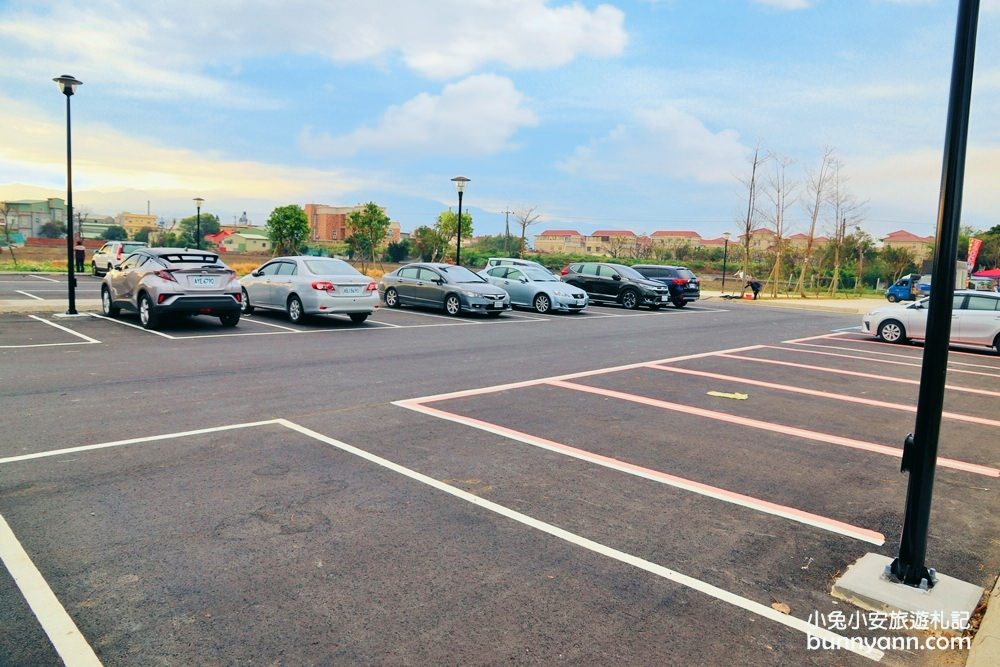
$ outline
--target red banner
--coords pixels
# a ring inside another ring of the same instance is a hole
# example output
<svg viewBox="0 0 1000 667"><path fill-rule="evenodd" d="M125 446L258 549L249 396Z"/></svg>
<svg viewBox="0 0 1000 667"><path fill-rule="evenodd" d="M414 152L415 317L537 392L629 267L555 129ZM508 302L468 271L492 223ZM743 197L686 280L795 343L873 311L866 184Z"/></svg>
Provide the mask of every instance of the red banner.
<svg viewBox="0 0 1000 667"><path fill-rule="evenodd" d="M981 239L970 238L969 243L969 248L967 256L967 262L969 275L974 272L978 256L982 243Z"/></svg>

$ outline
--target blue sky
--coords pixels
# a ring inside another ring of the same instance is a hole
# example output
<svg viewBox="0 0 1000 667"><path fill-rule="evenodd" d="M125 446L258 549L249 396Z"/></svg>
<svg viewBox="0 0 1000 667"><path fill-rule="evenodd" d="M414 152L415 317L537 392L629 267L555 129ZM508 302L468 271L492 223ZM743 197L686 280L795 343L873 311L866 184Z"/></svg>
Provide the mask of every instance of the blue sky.
<svg viewBox="0 0 1000 667"><path fill-rule="evenodd" d="M85 83L72 99L75 203L95 214L150 211L169 220L193 214L196 195L207 200L203 209L229 221L243 212L260 225L275 206L313 202L340 205L376 200L406 231L433 222L440 211L458 202L450 178L460 174L472 179L464 196L477 234L502 232L505 210L535 209L542 217L533 234L545 228L658 230L691 228L710 238L733 230L745 204L742 184L754 146L791 160L788 176L802 185L828 145L835 148L853 196L866 202L862 227L876 236L901 228L926 235L934 231L957 3L953 0L648 0L604 3L531 0L406 0L242 2L0 1L0 199L65 196L65 105L51 78L67 72ZM983 229L1000 223L1000 0L982 0L964 207L964 223ZM790 232L804 231L808 214L798 203L789 210Z"/></svg>

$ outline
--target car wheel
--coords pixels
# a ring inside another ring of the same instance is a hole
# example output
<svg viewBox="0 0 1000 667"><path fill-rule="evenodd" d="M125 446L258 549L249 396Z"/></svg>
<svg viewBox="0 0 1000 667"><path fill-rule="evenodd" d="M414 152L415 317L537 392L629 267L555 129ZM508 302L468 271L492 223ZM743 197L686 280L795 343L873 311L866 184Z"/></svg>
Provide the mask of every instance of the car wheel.
<svg viewBox="0 0 1000 667"><path fill-rule="evenodd" d="M228 313L224 314L219 317L221 323L223 327L235 327L238 323L240 319L240 314L238 311L233 313Z"/></svg>
<svg viewBox="0 0 1000 667"><path fill-rule="evenodd" d="M288 299L287 306L287 313L289 320L293 323L297 323L301 321L304 316L303 306L299 296L293 295Z"/></svg>
<svg viewBox="0 0 1000 667"><path fill-rule="evenodd" d="M672 300L672 304L677 308L683 308L687 305L687 301L682 298L680 298Z"/></svg>
<svg viewBox="0 0 1000 667"><path fill-rule="evenodd" d="M889 294L888 296L887 294L887 299L890 303L894 303L897 301L897 297L893 294Z"/></svg>
<svg viewBox="0 0 1000 667"><path fill-rule="evenodd" d="M551 308L551 300L546 294L542 293L536 295L533 301L534 309L541 314L547 313Z"/></svg>
<svg viewBox="0 0 1000 667"><path fill-rule="evenodd" d="M387 307L392 308L398 308L400 305L398 293L394 288L387 288L384 294L384 300Z"/></svg>
<svg viewBox="0 0 1000 667"><path fill-rule="evenodd" d="M998 334L998 335L994 340L994 345L993 343L994 350L997 355L1000 355L1000 334Z"/></svg>
<svg viewBox="0 0 1000 667"><path fill-rule="evenodd" d="M155 329L158 324L159 318L154 309L152 301L149 296L144 293L139 296L138 306L140 323L145 329Z"/></svg>
<svg viewBox="0 0 1000 667"><path fill-rule="evenodd" d="M358 324L365 322L368 317L368 313L352 313L348 315L353 323Z"/></svg>
<svg viewBox="0 0 1000 667"><path fill-rule="evenodd" d="M907 339L903 325L899 322L895 320L887 320L880 324L877 332L878 338L884 342L891 343L904 343Z"/></svg>
<svg viewBox="0 0 1000 667"><path fill-rule="evenodd" d="M91 262L91 272L93 276L98 276L100 275L95 262Z"/></svg>
<svg viewBox="0 0 1000 667"><path fill-rule="evenodd" d="M242 297L240 305L240 310L242 314L247 315L252 315L254 311L254 307L250 303L248 293L246 289L242 287Z"/></svg>
<svg viewBox="0 0 1000 667"><path fill-rule="evenodd" d="M638 308L639 302L639 295L633 290L627 290L622 293L621 300L622 306L626 309L630 310Z"/></svg>
<svg viewBox="0 0 1000 667"><path fill-rule="evenodd" d="M101 295L102 311L105 316L110 317L117 317L120 312L120 308L113 305L113 304L108 286L102 286Z"/></svg>
<svg viewBox="0 0 1000 667"><path fill-rule="evenodd" d="M444 311L451 316L457 316L461 310L461 303L458 296L454 294L449 294L445 297L444 304Z"/></svg>

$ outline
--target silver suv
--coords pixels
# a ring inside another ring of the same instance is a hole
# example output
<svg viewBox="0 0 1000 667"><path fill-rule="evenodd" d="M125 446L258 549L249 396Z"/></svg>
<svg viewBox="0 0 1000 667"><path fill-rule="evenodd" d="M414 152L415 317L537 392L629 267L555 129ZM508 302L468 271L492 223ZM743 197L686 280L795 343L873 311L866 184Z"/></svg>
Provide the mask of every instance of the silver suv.
<svg viewBox="0 0 1000 667"><path fill-rule="evenodd" d="M235 272L220 261L218 255L206 251L177 248L143 248L126 257L120 264L115 264L102 281L101 293L102 309L105 316L116 317L122 308L138 312L141 325L147 329L155 329L164 315L172 313L190 315L202 314L219 317L223 326L232 327L239 323L242 293Z"/></svg>
<svg viewBox="0 0 1000 667"><path fill-rule="evenodd" d="M104 275L110 271L114 265L121 262L124 257L142 248L148 247L148 243L133 241L109 241L94 253L91 262L91 270L93 275L97 276Z"/></svg>

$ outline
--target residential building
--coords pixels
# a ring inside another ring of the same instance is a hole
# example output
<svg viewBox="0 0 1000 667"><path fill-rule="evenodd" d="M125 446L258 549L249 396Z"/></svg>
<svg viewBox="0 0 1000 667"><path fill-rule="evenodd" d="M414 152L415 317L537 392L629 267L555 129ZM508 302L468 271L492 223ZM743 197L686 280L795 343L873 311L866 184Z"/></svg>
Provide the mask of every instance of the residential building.
<svg viewBox="0 0 1000 667"><path fill-rule="evenodd" d="M797 233L787 237L787 242L790 249L804 252L807 248L808 244L808 235L804 233ZM820 235L813 238L813 250L818 250L826 245L831 241L828 237Z"/></svg>
<svg viewBox="0 0 1000 667"><path fill-rule="evenodd" d="M586 251L586 237L575 230L546 230L534 237L534 248L537 252L548 253L581 254Z"/></svg>
<svg viewBox="0 0 1000 667"><path fill-rule="evenodd" d="M750 235L749 250L753 252L769 251L774 249L777 244L777 235L773 230L766 228L759 228L752 231ZM747 235L741 234L736 242L742 246Z"/></svg>
<svg viewBox="0 0 1000 667"><path fill-rule="evenodd" d="M716 247L725 249L727 245L727 241L724 237L720 237L712 239L702 239L701 242L702 247L711 249ZM728 244L730 246L734 246L738 245L738 241L734 239L729 239Z"/></svg>
<svg viewBox="0 0 1000 667"><path fill-rule="evenodd" d="M263 235L245 232L234 232L226 235L219 244L220 251L227 252L268 252L271 248L271 243L269 238Z"/></svg>
<svg viewBox="0 0 1000 667"><path fill-rule="evenodd" d="M590 254L608 256L614 258L633 256L638 240L637 234L629 230L597 230L586 238L586 252Z"/></svg>
<svg viewBox="0 0 1000 667"><path fill-rule="evenodd" d="M662 230L654 232L651 236L651 241L654 248L675 248L679 246L687 245L693 248L700 247L703 241L701 236L698 232L685 230Z"/></svg>
<svg viewBox="0 0 1000 667"><path fill-rule="evenodd" d="M43 200L20 200L3 202L10 231L12 235L17 234L24 238L38 237L41 227L49 222L65 225L66 221L66 208L65 201L60 198L50 198Z"/></svg>
<svg viewBox="0 0 1000 667"><path fill-rule="evenodd" d="M881 239L883 248L895 248L908 250L912 252L916 263L918 264L932 255L932 247L935 241L935 236L918 236L907 231L903 230L897 230L887 235Z"/></svg>
<svg viewBox="0 0 1000 667"><path fill-rule="evenodd" d="M115 218L115 224L125 228L130 238L134 238L137 233L144 229L157 229L157 223L158 219L156 215L138 214L126 212L121 212Z"/></svg>

